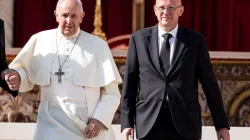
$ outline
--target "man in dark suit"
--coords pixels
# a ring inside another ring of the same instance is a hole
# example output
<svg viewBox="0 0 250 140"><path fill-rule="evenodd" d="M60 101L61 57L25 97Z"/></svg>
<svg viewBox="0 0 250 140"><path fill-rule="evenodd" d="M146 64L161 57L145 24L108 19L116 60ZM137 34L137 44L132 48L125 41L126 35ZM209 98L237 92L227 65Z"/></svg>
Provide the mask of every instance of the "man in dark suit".
<svg viewBox="0 0 250 140"><path fill-rule="evenodd" d="M10 93L14 96L15 96L19 93L16 91L11 91L6 83L6 80L5 82L3 74L4 75L2 72L4 72L4 70L8 69L8 64L6 60L5 49L5 37L4 24L3 20L0 19L0 71L1 75L0 80L0 87L1 87L5 90Z"/></svg>
<svg viewBox="0 0 250 140"><path fill-rule="evenodd" d="M141 30L132 34L130 40L126 64L122 96L121 109L121 126L123 137L127 140L129 135L133 138L134 126L136 127L136 136L141 140L199 140L201 137L201 110L198 99L198 79L204 90L214 123L217 132L218 140L229 140L229 125L223 105L221 94L210 62L210 57L206 45L205 37L200 34L188 29L178 26L178 20L185 10L180 0L157 0L154 8L155 14L159 22L158 25Z"/></svg>

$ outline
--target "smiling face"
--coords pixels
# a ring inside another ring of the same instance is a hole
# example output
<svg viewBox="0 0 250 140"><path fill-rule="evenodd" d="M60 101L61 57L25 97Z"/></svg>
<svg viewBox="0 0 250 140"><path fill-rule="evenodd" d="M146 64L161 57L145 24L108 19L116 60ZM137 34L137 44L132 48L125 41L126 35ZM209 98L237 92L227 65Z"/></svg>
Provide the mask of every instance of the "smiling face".
<svg viewBox="0 0 250 140"><path fill-rule="evenodd" d="M177 26L179 17L183 14L184 10L184 7L182 5L181 0L156 0L156 3L154 7L155 14L158 20L160 26L167 32L172 30L173 29Z"/></svg>
<svg viewBox="0 0 250 140"><path fill-rule="evenodd" d="M59 3L58 4L57 8L54 13L55 13L56 19L58 23L62 34L67 37L74 35L77 31L79 27L79 26L82 22L85 15L85 14L82 9L81 5L75 0L64 0Z"/></svg>

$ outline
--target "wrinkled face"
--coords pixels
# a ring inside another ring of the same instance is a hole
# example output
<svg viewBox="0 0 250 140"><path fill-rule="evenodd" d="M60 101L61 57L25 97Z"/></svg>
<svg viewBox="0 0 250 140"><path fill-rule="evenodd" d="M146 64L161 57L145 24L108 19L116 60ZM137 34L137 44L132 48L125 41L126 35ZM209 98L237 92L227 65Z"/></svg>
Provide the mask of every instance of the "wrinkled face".
<svg viewBox="0 0 250 140"><path fill-rule="evenodd" d="M59 29L60 28L63 35L68 37L74 35L77 31L79 27L79 26L82 22L83 18L85 15L85 14L81 9L80 5L75 1L69 0L65 0L61 2L57 8L54 13L55 13L56 19L59 25Z"/></svg>
<svg viewBox="0 0 250 140"><path fill-rule="evenodd" d="M176 26L178 22L179 17L181 16L184 11L184 7L182 5L181 0L156 0L156 3L154 7L155 14L157 17L159 23L162 28L167 30L171 30L176 27Z"/></svg>

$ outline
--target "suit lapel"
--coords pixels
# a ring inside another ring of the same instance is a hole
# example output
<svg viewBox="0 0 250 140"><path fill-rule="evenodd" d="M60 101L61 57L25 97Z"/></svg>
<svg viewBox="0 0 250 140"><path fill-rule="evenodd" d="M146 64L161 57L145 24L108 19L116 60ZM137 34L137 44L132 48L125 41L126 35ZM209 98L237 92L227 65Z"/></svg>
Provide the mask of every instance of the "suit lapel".
<svg viewBox="0 0 250 140"><path fill-rule="evenodd" d="M156 26L152 27L151 33L147 36L148 46L150 53L153 64L155 67L158 73L163 77L164 77L164 75L161 71L159 59L159 54L158 39L158 25L154 25Z"/></svg>
<svg viewBox="0 0 250 140"><path fill-rule="evenodd" d="M187 36L186 37L185 32L183 28L179 27L178 26L178 31L177 33L175 45L174 47L175 47L172 58L171 63L171 65L167 74L167 78L169 77L174 70L174 68L179 64L177 63L180 58L181 55L185 47Z"/></svg>

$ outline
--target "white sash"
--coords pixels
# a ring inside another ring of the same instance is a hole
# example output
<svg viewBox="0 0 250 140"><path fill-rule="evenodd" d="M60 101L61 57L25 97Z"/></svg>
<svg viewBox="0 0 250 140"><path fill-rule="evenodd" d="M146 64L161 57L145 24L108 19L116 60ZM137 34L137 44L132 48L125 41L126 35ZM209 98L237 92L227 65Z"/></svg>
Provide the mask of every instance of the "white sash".
<svg viewBox="0 0 250 140"><path fill-rule="evenodd" d="M57 100L59 104L58 104L60 107L67 115L77 126L82 132L83 132L83 131L87 125L85 122L88 122L88 118L84 118L87 120L82 120L78 117L77 112L77 103L72 100L68 99L65 99L58 97L57 96ZM87 110L87 106L85 104L86 108L85 106L86 110L85 111L86 113L86 117L88 112Z"/></svg>

